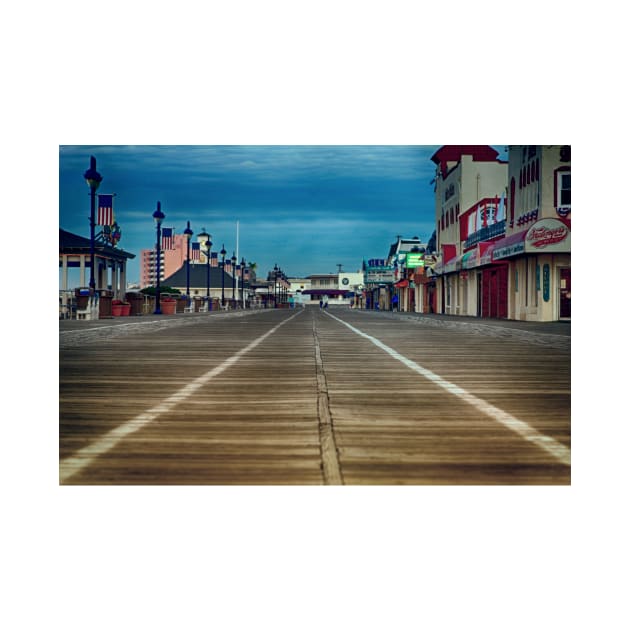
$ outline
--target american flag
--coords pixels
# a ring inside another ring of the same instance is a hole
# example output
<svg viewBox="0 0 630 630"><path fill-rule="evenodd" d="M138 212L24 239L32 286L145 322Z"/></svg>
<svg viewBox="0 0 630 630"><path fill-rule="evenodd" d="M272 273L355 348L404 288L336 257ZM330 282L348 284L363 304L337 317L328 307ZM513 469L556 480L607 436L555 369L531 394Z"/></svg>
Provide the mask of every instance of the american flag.
<svg viewBox="0 0 630 630"><path fill-rule="evenodd" d="M200 259L200 243L198 242L193 242L191 245L191 259L194 261L199 261Z"/></svg>
<svg viewBox="0 0 630 630"><path fill-rule="evenodd" d="M211 252L211 259L210 261L211 267L217 268L218 266L218 253L216 252Z"/></svg>
<svg viewBox="0 0 630 630"><path fill-rule="evenodd" d="M169 250L173 249L173 228L162 228L162 241L161 246L163 250Z"/></svg>
<svg viewBox="0 0 630 630"><path fill-rule="evenodd" d="M98 194L98 204L97 225L110 226L114 223L113 204L113 194Z"/></svg>

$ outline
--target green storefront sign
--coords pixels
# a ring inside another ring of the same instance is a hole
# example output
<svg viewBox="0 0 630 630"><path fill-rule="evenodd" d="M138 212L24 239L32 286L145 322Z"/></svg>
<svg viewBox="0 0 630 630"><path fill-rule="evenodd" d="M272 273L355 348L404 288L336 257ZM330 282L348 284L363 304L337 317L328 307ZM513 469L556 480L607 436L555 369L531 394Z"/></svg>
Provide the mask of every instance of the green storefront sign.
<svg viewBox="0 0 630 630"><path fill-rule="evenodd" d="M424 254L410 252L406 254L406 267L411 268L424 267Z"/></svg>

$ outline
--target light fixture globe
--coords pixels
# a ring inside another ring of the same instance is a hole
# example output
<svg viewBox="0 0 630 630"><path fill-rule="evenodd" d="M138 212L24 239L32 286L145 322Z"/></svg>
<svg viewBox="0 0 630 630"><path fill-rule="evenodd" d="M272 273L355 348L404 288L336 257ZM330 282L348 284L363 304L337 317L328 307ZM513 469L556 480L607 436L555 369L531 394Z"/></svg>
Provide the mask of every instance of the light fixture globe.
<svg viewBox="0 0 630 630"><path fill-rule="evenodd" d="M95 191L99 186L103 178L96 170L96 161L95 157L91 156L90 161L90 168L84 172L84 177L87 184L91 190Z"/></svg>
<svg viewBox="0 0 630 630"><path fill-rule="evenodd" d="M191 237L193 236L193 232L191 228L190 227L190 223L191 222L187 221L187 226L183 233L186 237L187 241L190 241Z"/></svg>
<svg viewBox="0 0 630 630"><path fill-rule="evenodd" d="M161 210L161 204L158 200L157 204L157 208L155 212L152 214L153 218L158 226L162 223L165 217L165 215Z"/></svg>

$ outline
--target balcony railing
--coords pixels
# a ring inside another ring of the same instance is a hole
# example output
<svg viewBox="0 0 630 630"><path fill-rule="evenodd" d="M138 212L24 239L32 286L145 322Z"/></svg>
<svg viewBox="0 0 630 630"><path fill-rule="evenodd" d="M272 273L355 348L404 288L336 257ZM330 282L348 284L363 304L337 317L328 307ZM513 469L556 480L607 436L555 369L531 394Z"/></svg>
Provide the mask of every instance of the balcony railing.
<svg viewBox="0 0 630 630"><path fill-rule="evenodd" d="M505 227L506 221L503 220L480 229L467 237L465 244L465 248L471 247L480 242L492 239L505 234Z"/></svg>

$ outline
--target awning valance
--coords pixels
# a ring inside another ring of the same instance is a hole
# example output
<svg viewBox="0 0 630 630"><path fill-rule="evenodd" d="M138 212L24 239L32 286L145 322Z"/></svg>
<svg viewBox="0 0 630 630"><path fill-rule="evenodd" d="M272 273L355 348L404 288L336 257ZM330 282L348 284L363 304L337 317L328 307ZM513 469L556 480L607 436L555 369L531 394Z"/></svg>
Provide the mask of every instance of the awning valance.
<svg viewBox="0 0 630 630"><path fill-rule="evenodd" d="M524 253L571 252L571 230L568 222L553 218L545 218L536 222L527 230L512 234L494 243L494 249L491 256L494 261Z"/></svg>
<svg viewBox="0 0 630 630"><path fill-rule="evenodd" d="M478 266L479 262L478 249L476 246L475 248L463 254L461 260L461 269L470 269Z"/></svg>
<svg viewBox="0 0 630 630"><path fill-rule="evenodd" d="M399 288L405 288L409 286L409 281L408 279L404 279L399 281L394 284L394 287Z"/></svg>
<svg viewBox="0 0 630 630"><path fill-rule="evenodd" d="M308 289L302 291L302 295L315 295L338 296L344 296L351 292L346 290L326 289Z"/></svg>
<svg viewBox="0 0 630 630"><path fill-rule="evenodd" d="M497 260L517 255L523 253L525 250L525 238L528 231L522 231L508 236L495 242L493 254L492 253L493 260Z"/></svg>

